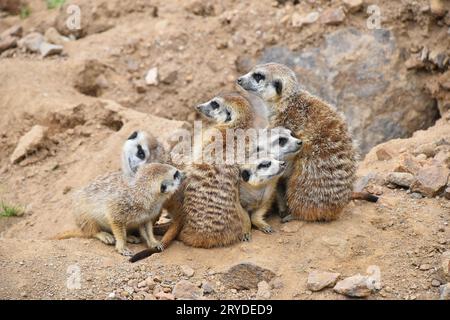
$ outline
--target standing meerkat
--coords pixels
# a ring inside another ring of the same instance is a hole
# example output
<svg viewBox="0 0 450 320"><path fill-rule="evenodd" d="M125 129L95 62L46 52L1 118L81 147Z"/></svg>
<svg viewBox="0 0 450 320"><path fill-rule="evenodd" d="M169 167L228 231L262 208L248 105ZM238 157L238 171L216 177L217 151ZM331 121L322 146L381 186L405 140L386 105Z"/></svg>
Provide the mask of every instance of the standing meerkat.
<svg viewBox="0 0 450 320"><path fill-rule="evenodd" d="M128 178L132 178L136 173L139 166L145 163L158 162L163 162L165 159L165 151L163 147L152 134L139 130L132 133L125 142L122 148L122 173Z"/></svg>
<svg viewBox="0 0 450 320"><path fill-rule="evenodd" d="M120 171L100 177L74 195L74 214L76 223L80 230L66 232L56 237L58 239L65 239L73 237L79 237L96 238L107 244L115 244L116 250L123 255L132 255L131 251L126 247L126 241L134 242L134 238L127 237L129 232L137 230L149 247L160 248L161 244L156 240L153 234L153 225L159 217L163 203L177 190L183 179L183 173L174 167L166 164L150 163L152 164L144 164L139 167L135 176L130 182Z"/></svg>
<svg viewBox="0 0 450 320"><path fill-rule="evenodd" d="M240 179L239 168L237 164L194 162L186 167L187 178L183 186L183 192L175 198L182 202L182 206L175 204L174 207L179 207L172 216L173 220L161 241L164 249L177 237L184 243L191 246L207 248L230 245L239 241L249 241L251 236L251 223L249 215L241 205L239 198L239 185ZM230 93L220 95L203 104L198 105L196 109L205 117L215 121L213 125L202 132L202 147L207 146L213 137L218 135L222 138L224 151L228 142L226 136L227 129L238 129L247 128L253 120L250 104L247 99L236 93ZM158 251L154 249L147 249L138 253L130 259L131 263L149 256ZM246 116L238 116L243 113Z"/></svg>
<svg viewBox="0 0 450 320"><path fill-rule="evenodd" d="M328 221L336 219L346 205L352 198L353 184L355 180L356 164L356 153L345 122L339 114L329 105L320 99L300 89L295 73L286 66L275 63L269 63L256 66L248 73L237 80L237 84L244 89L257 95L265 101L269 110L269 122L272 127L283 126L293 131L295 137L303 141L303 150L294 160L291 174L287 180L287 202L290 215L285 219L297 218L309 221Z"/></svg>

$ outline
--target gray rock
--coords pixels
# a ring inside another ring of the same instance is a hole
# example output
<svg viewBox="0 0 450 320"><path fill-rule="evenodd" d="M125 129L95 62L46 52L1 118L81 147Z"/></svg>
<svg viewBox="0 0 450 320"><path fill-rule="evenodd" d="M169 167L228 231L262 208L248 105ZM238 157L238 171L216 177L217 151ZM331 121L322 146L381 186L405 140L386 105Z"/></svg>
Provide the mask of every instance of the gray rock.
<svg viewBox="0 0 450 320"><path fill-rule="evenodd" d="M450 283L446 283L448 284L441 285L440 288L440 300L450 300Z"/></svg>
<svg viewBox="0 0 450 320"><path fill-rule="evenodd" d="M210 294L214 292L215 292L215 290L213 284L212 284L208 281L203 281L202 283L202 287L204 294Z"/></svg>
<svg viewBox="0 0 450 320"><path fill-rule="evenodd" d="M450 170L446 167L438 165L436 166L428 166L421 169L416 176L416 180L414 182L411 186L411 191L418 192L428 197L433 197L439 194L445 190L448 180L450 174Z"/></svg>
<svg viewBox="0 0 450 320"><path fill-rule="evenodd" d="M29 51L34 52L38 52L43 41L44 41L44 37L41 33L34 32L27 35L20 40L18 42L18 46L26 49Z"/></svg>
<svg viewBox="0 0 450 320"><path fill-rule="evenodd" d="M258 288L257 293L257 297L260 299L270 299L271 295L270 286L266 281L262 281L258 283L257 288Z"/></svg>
<svg viewBox="0 0 450 320"><path fill-rule="evenodd" d="M388 174L386 180L390 183L403 187L409 188L414 181L415 180L414 176L410 173L404 172L392 172Z"/></svg>
<svg viewBox="0 0 450 320"><path fill-rule="evenodd" d="M341 23L345 20L346 16L343 8L341 7L337 7L339 8L330 8L323 11L320 17L320 22L323 24L333 25L337 25Z"/></svg>
<svg viewBox="0 0 450 320"><path fill-rule="evenodd" d="M202 298L203 294L203 290L191 282L186 280L180 280L175 286L173 290L173 294L176 299L181 300L197 300Z"/></svg>
<svg viewBox="0 0 450 320"><path fill-rule="evenodd" d="M369 296L372 292L372 290L369 286L369 277L358 274L359 275L352 276L344 279L340 281L335 285L334 290L338 293L346 295L352 297L365 297Z"/></svg>
<svg viewBox="0 0 450 320"><path fill-rule="evenodd" d="M258 283L262 281L270 282L271 279L275 277L275 273L268 269L264 268L252 263L240 263L233 266L227 271L221 275L222 281L227 287L232 288L239 290L246 289L257 289Z"/></svg>
<svg viewBox="0 0 450 320"><path fill-rule="evenodd" d="M190 267L186 265L182 265L181 268L182 273L186 276L188 277L192 277L194 275L195 271Z"/></svg>
<svg viewBox="0 0 450 320"><path fill-rule="evenodd" d="M359 148L362 154L366 153L374 146L382 142L395 138L407 137L419 129L424 129L434 124L439 112L432 97L421 89L421 83L403 67L395 37L389 30L359 30L351 27L341 29L325 35L323 44L319 47L311 47L303 49L299 52L293 52L285 47L272 47L265 49L259 63L276 62L285 64L294 70L302 87L335 106L345 115L350 130L356 140L360 142Z"/></svg>
<svg viewBox="0 0 450 320"><path fill-rule="evenodd" d="M318 271L314 271L310 273L309 273L307 281L307 288L312 291L319 291L325 288L335 286L336 282L340 275L339 273L335 273Z"/></svg>
<svg viewBox="0 0 450 320"><path fill-rule="evenodd" d="M45 42L42 42L40 46L40 52L43 58L51 55L60 54L61 54L63 50L63 46L59 45L56 45Z"/></svg>
<svg viewBox="0 0 450 320"><path fill-rule="evenodd" d="M361 10L363 5L363 1L361 0L343 0L343 3L345 7L348 11L350 13L355 13Z"/></svg>

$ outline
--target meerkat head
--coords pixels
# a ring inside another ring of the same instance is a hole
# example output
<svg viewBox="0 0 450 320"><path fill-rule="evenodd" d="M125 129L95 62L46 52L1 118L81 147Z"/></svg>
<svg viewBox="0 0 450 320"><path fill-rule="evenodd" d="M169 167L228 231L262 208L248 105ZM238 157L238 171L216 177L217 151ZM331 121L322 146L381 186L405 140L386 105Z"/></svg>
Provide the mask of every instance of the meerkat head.
<svg viewBox="0 0 450 320"><path fill-rule="evenodd" d="M236 93L228 93L226 94L221 94L206 102L196 106L196 110L202 114L207 119L220 124L228 124L230 125L238 121L245 121L251 115L251 106L249 101L244 97Z"/></svg>
<svg viewBox="0 0 450 320"><path fill-rule="evenodd" d="M128 138L124 144L122 150L122 170L125 175L130 177L134 176L138 169L142 164L152 162L157 160L161 156L162 148L156 139L150 134L144 131L134 131Z"/></svg>
<svg viewBox="0 0 450 320"><path fill-rule="evenodd" d="M294 93L298 91L298 82L295 74L291 69L284 65L276 63L268 63L255 66L250 72L238 78L237 83L240 87L247 91L254 93L265 101L270 102L277 102L283 98L291 96Z"/></svg>
<svg viewBox="0 0 450 320"><path fill-rule="evenodd" d="M270 156L266 156L258 154L255 154L255 160L248 163L240 166L240 175L243 181L255 187L262 186L268 183L273 179L281 176L286 168L286 164L284 161L280 161Z"/></svg>
<svg viewBox="0 0 450 320"><path fill-rule="evenodd" d="M185 178L185 174L183 172L172 166L167 164L153 163L141 165L136 174L135 184L144 190L144 192L149 192L153 194L161 194L165 196L171 196L179 187Z"/></svg>
<svg viewBox="0 0 450 320"><path fill-rule="evenodd" d="M265 129L261 135L260 135L256 145L256 152L262 153L269 154L273 155L276 159L285 161L289 160L295 156L301 149L302 145L302 140L294 137L291 130L287 129L283 127L278 127L271 129Z"/></svg>

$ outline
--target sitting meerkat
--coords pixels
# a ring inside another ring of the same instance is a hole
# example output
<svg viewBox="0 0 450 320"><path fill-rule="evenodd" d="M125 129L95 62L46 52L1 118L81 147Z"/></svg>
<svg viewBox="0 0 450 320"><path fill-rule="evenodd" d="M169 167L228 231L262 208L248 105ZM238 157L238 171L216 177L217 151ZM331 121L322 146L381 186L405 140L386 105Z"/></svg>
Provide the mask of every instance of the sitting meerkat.
<svg viewBox="0 0 450 320"><path fill-rule="evenodd" d="M243 208L250 214L252 225L264 233L273 233L271 226L265 220L265 216L271 207L274 201L276 193L276 187L279 179L282 175L287 164L283 161L279 161L272 157L259 154L254 155L257 159L249 161L249 163L241 165L240 173L242 181L240 183L240 201Z"/></svg>
<svg viewBox="0 0 450 320"><path fill-rule="evenodd" d="M276 202L279 214L282 218L286 216L286 211L287 211L285 194L287 190L285 186L287 177L289 177L292 172L292 167L293 161L301 149L302 145L302 141L296 138L292 135L292 131L283 127L278 127L271 129L264 129L259 136L255 150L260 153L271 154L275 159L286 162L286 168L284 171L282 176L278 179L276 195Z"/></svg>
<svg viewBox="0 0 450 320"><path fill-rule="evenodd" d="M303 148L293 161L291 174L287 179L287 189L286 193L289 215L284 221L295 218L311 221L329 221L338 218L343 209L352 198L353 184L355 180L356 166L356 153L345 121L330 105L300 88L294 72L286 66L275 63L269 63L256 66L248 73L237 80L237 84L242 88L262 98L266 103L269 110L269 121L271 127L283 126L293 131L295 137L303 140ZM367 196L367 200L374 202L376 197Z"/></svg>
<svg viewBox="0 0 450 320"><path fill-rule="evenodd" d="M240 179L239 168L238 164L194 163L186 167L187 178L184 184L182 195L176 197L183 205L175 204L179 209L172 214L172 222L161 240L162 245L165 249L177 236L184 243L191 246L207 248L221 246L226 246L241 241L249 241L251 236L251 223L249 215L240 204L239 195L239 183ZM227 143L226 134L227 129L236 129L247 128L253 120L250 104L247 99L236 93L229 93L220 95L203 104L199 104L196 108L203 116L217 122L203 131L202 147L211 142L211 137L218 133L222 136L224 151ZM130 259L131 263L149 256L158 251L154 249L147 249L138 253ZM244 117L238 116L242 113L247 115Z"/></svg>
<svg viewBox="0 0 450 320"><path fill-rule="evenodd" d="M156 240L153 234L153 225L159 217L163 203L176 191L182 182L184 174L174 167L166 164L151 163L141 165L132 180L128 181L121 172L112 173L98 178L86 187L77 192L74 196L74 214L76 223L81 230L65 232L55 238L60 239L65 239L73 237L89 237L96 238L107 244L115 244L116 250L123 255L132 255L131 251L126 246L127 237L128 233L134 230L138 230L140 235L146 242L149 247L161 248L161 244Z"/></svg>
<svg viewBox="0 0 450 320"><path fill-rule="evenodd" d="M128 178L132 178L136 173L139 166L145 163L158 162L163 162L165 159L165 151L163 147L152 134L142 131L134 131L125 142L122 149L122 173Z"/></svg>

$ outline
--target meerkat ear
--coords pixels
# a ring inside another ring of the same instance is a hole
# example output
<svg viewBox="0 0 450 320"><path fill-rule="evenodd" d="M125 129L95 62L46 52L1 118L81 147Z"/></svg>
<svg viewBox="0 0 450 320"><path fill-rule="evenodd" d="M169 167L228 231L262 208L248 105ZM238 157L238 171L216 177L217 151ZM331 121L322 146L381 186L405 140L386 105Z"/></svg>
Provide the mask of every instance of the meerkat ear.
<svg viewBox="0 0 450 320"><path fill-rule="evenodd" d="M282 91L282 82L279 80L275 80L273 83L273 85L275 88L278 95L281 95Z"/></svg>
<svg viewBox="0 0 450 320"><path fill-rule="evenodd" d="M241 173L241 175L242 179L246 182L248 182L250 178L250 174L249 170L243 170Z"/></svg>
<svg viewBox="0 0 450 320"><path fill-rule="evenodd" d="M132 140L136 138L138 134L137 130L136 132L135 130L128 138L127 140Z"/></svg>

